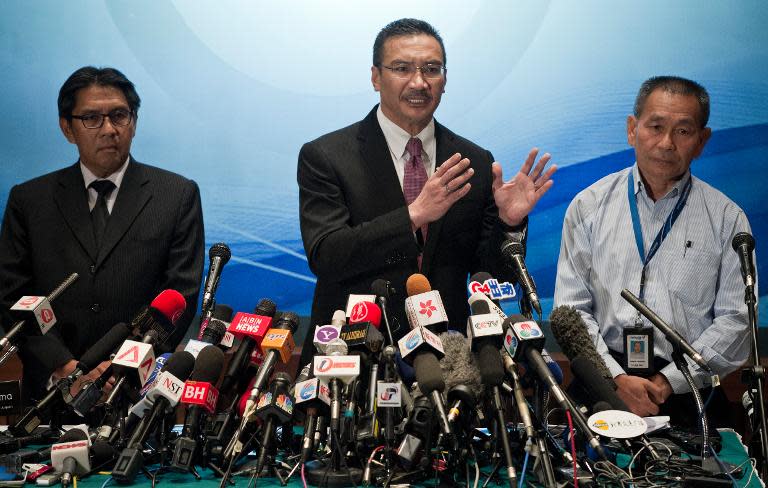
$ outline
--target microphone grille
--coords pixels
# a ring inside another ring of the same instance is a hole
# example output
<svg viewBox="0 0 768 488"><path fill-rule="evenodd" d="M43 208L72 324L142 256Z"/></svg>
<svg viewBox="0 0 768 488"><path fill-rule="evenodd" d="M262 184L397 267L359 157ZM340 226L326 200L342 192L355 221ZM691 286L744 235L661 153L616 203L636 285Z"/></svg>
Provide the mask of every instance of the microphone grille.
<svg viewBox="0 0 768 488"><path fill-rule="evenodd" d="M289 330L295 333L300 323L300 319L299 315L290 311L281 313L277 321L273 327L275 328Z"/></svg>
<svg viewBox="0 0 768 488"><path fill-rule="evenodd" d="M274 317L277 310L276 304L271 300L267 298L264 298L260 300L255 308L254 313L258 315L266 316L270 317Z"/></svg>
<svg viewBox="0 0 768 488"><path fill-rule="evenodd" d="M738 252L739 247L745 244L748 252L753 252L755 245L755 241L752 235L748 233L744 232L738 232L734 237L732 241L732 246L734 250Z"/></svg>
<svg viewBox="0 0 768 488"><path fill-rule="evenodd" d="M219 257L222 261L222 264L226 264L231 257L231 252L229 247L224 243L214 243L209 250L209 258Z"/></svg>
<svg viewBox="0 0 768 488"><path fill-rule="evenodd" d="M216 304L212 314L212 317L222 321L227 322L231 321L233 314L233 308L225 304Z"/></svg>

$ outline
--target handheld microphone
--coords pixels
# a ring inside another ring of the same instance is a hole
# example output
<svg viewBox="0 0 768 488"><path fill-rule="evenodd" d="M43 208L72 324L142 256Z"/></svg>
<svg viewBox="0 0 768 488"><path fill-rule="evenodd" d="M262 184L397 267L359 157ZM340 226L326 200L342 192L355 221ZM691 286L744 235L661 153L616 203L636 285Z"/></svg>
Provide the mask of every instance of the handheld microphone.
<svg viewBox="0 0 768 488"><path fill-rule="evenodd" d="M739 232L734 237L732 241L732 246L734 250L738 255L740 263L741 273L745 286L749 287L753 287L756 283L754 263L752 257L755 246L755 241L752 235L746 232Z"/></svg>
<svg viewBox="0 0 768 488"><path fill-rule="evenodd" d="M508 265L514 270L516 277L529 301L531 305L540 317L542 312L534 281L529 273L525 263L525 249L522 243L514 240L506 240L501 247L501 253Z"/></svg>
<svg viewBox="0 0 768 488"><path fill-rule="evenodd" d="M219 348L213 345L209 345L201 350L197 357L194 370L186 383L180 401L188 406L184 425L180 437L176 439L171 465L176 468L186 470L191 470L199 452L198 446L202 445L201 428L206 414L214 414L219 392L215 387L224 362L224 354Z"/></svg>
<svg viewBox="0 0 768 488"><path fill-rule="evenodd" d="M213 308L215 295L223 268L231 258L231 252L228 246L224 243L214 243L209 250L209 268L203 289L201 309L201 317L207 317Z"/></svg>
<svg viewBox="0 0 768 488"><path fill-rule="evenodd" d="M175 328L176 323L184 313L187 307L186 300L177 290L167 289L159 293L149 306L141 310L131 322L131 326L139 331L139 336L145 335L150 330L155 330L158 336L156 344L164 344Z"/></svg>
<svg viewBox="0 0 768 488"><path fill-rule="evenodd" d="M411 275L406 282L406 287L408 295L405 301L406 314L411 328L418 326L431 328L429 329L436 333L446 332L448 324L448 318L439 291L431 289L431 285L426 277L421 274L417 273Z"/></svg>
<svg viewBox="0 0 768 488"><path fill-rule="evenodd" d="M294 405L295 401L289 387L291 381L290 376L285 373L279 372L274 375L268 390L260 396L256 410L256 415L260 418L265 421L257 462L256 473L260 472L264 465L267 453L270 446L276 425L287 423L292 418Z"/></svg>
<svg viewBox="0 0 768 488"><path fill-rule="evenodd" d="M644 316L658 329L665 335L667 339L674 347L690 357L698 366L708 373L713 374L713 372L699 352L694 349L681 335L644 304L633 294L629 290L625 289L620 293L622 297Z"/></svg>
<svg viewBox="0 0 768 488"><path fill-rule="evenodd" d="M172 354L158 376L154 386L145 397L152 405L149 415L144 415L128 440L127 445L118 458L112 473L113 478L120 483L132 483L138 471L143 465L142 446L149 435L156 427L158 420L172 410L178 402L182 394L184 383L189 377L195 364L195 359L189 352L179 351Z"/></svg>
<svg viewBox="0 0 768 488"><path fill-rule="evenodd" d="M78 476L86 474L91 470L91 466L89 453L90 443L87 433L77 428L73 428L68 431L61 437L57 443L51 446L51 463L55 471L62 472L61 482L63 486L68 486L72 480L72 476Z"/></svg>
<svg viewBox="0 0 768 488"><path fill-rule="evenodd" d="M102 361L107 359L110 353L127 337L130 332L126 324L121 323L114 326L83 354L74 371L67 377L62 379L48 391L45 397L27 411L9 430L16 436L30 435L36 427L40 425L47 416L44 412L73 401L70 391L71 386L77 378L99 365Z"/></svg>
<svg viewBox="0 0 768 488"><path fill-rule="evenodd" d="M276 304L267 298L260 300L255 309L253 314L238 312L233 319L229 327L228 331L243 339L229 362L228 368L220 386L220 392L229 392L239 380L239 376L245 368L253 350L263 339L270 327L276 311Z"/></svg>
<svg viewBox="0 0 768 488"><path fill-rule="evenodd" d="M77 273L72 273L57 287L46 297L22 297L15 306L22 307L14 309L12 306L11 310L21 310L33 313L43 335L55 324L55 316L50 306L50 302L52 302L63 292L77 280L79 276ZM2 365L12 354L16 352L20 343L25 337L19 334L25 329L26 320L19 320L10 329L7 334L0 338L0 352L4 352L0 358L0 365Z"/></svg>

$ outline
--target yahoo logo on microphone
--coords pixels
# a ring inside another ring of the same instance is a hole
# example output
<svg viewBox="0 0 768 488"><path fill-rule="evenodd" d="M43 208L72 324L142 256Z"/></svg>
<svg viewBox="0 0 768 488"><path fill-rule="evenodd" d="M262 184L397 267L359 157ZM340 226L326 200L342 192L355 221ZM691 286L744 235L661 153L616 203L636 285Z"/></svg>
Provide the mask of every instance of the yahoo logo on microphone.
<svg viewBox="0 0 768 488"><path fill-rule="evenodd" d="M339 329L335 327L331 326L324 326L317 329L316 332L318 339L324 342L328 342L339 337Z"/></svg>

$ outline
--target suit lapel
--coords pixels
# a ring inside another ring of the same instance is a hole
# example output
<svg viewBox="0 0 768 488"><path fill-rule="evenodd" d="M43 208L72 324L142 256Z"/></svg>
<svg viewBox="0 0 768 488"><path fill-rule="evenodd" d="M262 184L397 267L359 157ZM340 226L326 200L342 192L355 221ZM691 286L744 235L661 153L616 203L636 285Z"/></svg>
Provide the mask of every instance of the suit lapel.
<svg viewBox="0 0 768 488"><path fill-rule="evenodd" d="M436 154L436 169L452 155L459 151L455 144L451 133L439 123L435 122ZM438 242L445 216L430 224L428 232L427 240L424 247L421 272L426 275L428 272L431 264L431 260Z"/></svg>
<svg viewBox="0 0 768 488"><path fill-rule="evenodd" d="M79 163L75 163L74 165L64 170L60 175L58 182L59 187L53 197L62 215L63 219L75 237L92 261L96 260L97 252L88 203L88 197Z"/></svg>
<svg viewBox="0 0 768 488"><path fill-rule="evenodd" d="M115 246L122 238L151 197L146 185L149 179L141 164L131 158L122 182L104 234L104 239L99 250L96 266L100 266Z"/></svg>
<svg viewBox="0 0 768 488"><path fill-rule="evenodd" d="M379 194L375 204L383 207L381 213L385 213L405 205L405 199L384 135L376 117L377 105L361 123L358 135L360 142L360 151L361 157L365 162L367 170L366 174L371 175Z"/></svg>

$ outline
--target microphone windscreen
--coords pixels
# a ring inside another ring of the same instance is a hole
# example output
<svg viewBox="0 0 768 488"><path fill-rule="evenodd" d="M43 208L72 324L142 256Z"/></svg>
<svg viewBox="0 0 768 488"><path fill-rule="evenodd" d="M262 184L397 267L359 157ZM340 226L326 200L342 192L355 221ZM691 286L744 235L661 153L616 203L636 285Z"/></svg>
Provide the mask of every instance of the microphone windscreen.
<svg viewBox="0 0 768 488"><path fill-rule="evenodd" d="M209 250L209 258L217 257L221 259L222 264L226 264L231 257L231 252L229 247L224 243L214 243Z"/></svg>
<svg viewBox="0 0 768 488"><path fill-rule="evenodd" d="M259 315L270 317L274 317L277 310L276 304L271 300L266 298L262 298L258 303L254 310L254 314Z"/></svg>
<svg viewBox="0 0 768 488"><path fill-rule="evenodd" d="M440 362L446 387L449 390L459 385L469 386L477 397L481 397L483 390L481 376L474 356L471 352L468 340L460 333L453 331L439 334L445 354Z"/></svg>
<svg viewBox="0 0 768 488"><path fill-rule="evenodd" d="M580 314L575 308L563 305L555 308L550 315L550 326L557 342L568 358L572 360L578 356L584 356L592 362L600 375L607 379L612 380L612 376L603 360L597 352L594 343Z"/></svg>
<svg viewBox="0 0 768 488"><path fill-rule="evenodd" d="M81 356L80 361L87 371L92 369L103 361L108 359L110 354L121 344L127 339L131 332L129 326L124 323L119 323L114 326L92 346Z"/></svg>
<svg viewBox="0 0 768 488"><path fill-rule="evenodd" d="M215 385L223 369L224 357L223 351L214 345L208 345L201 350L198 354L190 380L194 381L211 383Z"/></svg>
<svg viewBox="0 0 768 488"><path fill-rule="evenodd" d="M98 466L111 460L114 456L116 452L114 447L106 441L96 441L91 445L90 452L92 460L92 466Z"/></svg>
<svg viewBox="0 0 768 488"><path fill-rule="evenodd" d="M219 344L226 333L227 328L227 324L218 319L212 318L206 326L204 330L201 338L204 342L208 342L212 344Z"/></svg>
<svg viewBox="0 0 768 488"><path fill-rule="evenodd" d="M491 313L489 305L487 301L483 300L475 300L470 306L472 315L490 314Z"/></svg>
<svg viewBox="0 0 768 488"><path fill-rule="evenodd" d="M233 316L233 308L225 304L216 304L212 314L212 318L215 318L223 322L230 322Z"/></svg>
<svg viewBox="0 0 768 488"><path fill-rule="evenodd" d="M175 351L168 359L161 371L165 371L184 381L188 379L195 365L195 358L189 351Z"/></svg>
<svg viewBox="0 0 768 488"><path fill-rule="evenodd" d="M270 327L277 329L289 330L293 333L295 333L300 323L300 319L297 313L287 311L289 312L282 312L279 316L275 323Z"/></svg>
<svg viewBox="0 0 768 488"><path fill-rule="evenodd" d="M477 272L470 276L470 282L474 281L480 283L484 283L485 281L493 279L493 277L490 273L482 271L481 272Z"/></svg>
<svg viewBox="0 0 768 488"><path fill-rule="evenodd" d="M419 273L415 273L408 278L406 282L406 287L407 295L411 296L431 291L431 286L428 280L424 275Z"/></svg>
<svg viewBox="0 0 768 488"><path fill-rule="evenodd" d="M414 367L416 379L420 390L426 395L436 390L442 392L445 388L445 384L439 362L434 354L426 353L418 354L414 359Z"/></svg>
<svg viewBox="0 0 768 488"><path fill-rule="evenodd" d="M177 290L167 289L161 292L151 303L151 307L161 313L170 323L175 325L176 322L186 309L186 301L184 298Z"/></svg>
<svg viewBox="0 0 768 488"><path fill-rule="evenodd" d="M84 431L79 428L72 428L67 431L58 439L57 443L71 442L83 440L87 439L88 435Z"/></svg>
<svg viewBox="0 0 768 488"><path fill-rule="evenodd" d="M505 373L498 347L494 345L492 341L485 341L478 350L477 359L478 357L478 369L480 373L482 384L490 386L498 386L502 384Z"/></svg>
<svg viewBox="0 0 768 488"><path fill-rule="evenodd" d="M595 374L596 367L592 361L588 358L583 356L578 356L572 360L570 365L572 373L579 383L584 389L593 403L602 401L610 404L612 409L630 411L628 406L623 401L616 392L616 385L612 378L609 381L600 374Z"/></svg>
<svg viewBox="0 0 768 488"><path fill-rule="evenodd" d="M371 286L371 290L376 296L380 297L389 298L389 287L386 280L380 278L373 281Z"/></svg>

